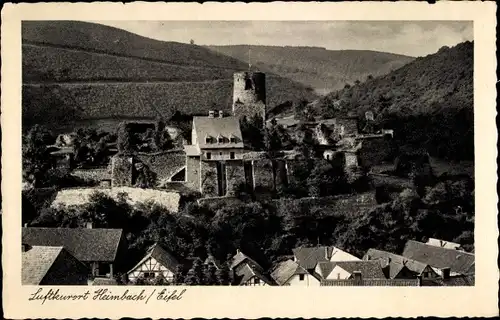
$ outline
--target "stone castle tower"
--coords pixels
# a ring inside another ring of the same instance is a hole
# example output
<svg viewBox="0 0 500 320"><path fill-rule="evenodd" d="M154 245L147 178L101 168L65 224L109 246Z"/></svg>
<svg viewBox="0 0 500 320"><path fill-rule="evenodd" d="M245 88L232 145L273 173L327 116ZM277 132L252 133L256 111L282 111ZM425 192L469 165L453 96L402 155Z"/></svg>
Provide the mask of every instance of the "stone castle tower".
<svg viewBox="0 0 500 320"><path fill-rule="evenodd" d="M246 72L239 72L234 74L233 97L233 103L232 107L233 115L241 118L245 116L249 118L258 113L264 120L266 115L266 79L264 73L260 72L244 71Z"/></svg>

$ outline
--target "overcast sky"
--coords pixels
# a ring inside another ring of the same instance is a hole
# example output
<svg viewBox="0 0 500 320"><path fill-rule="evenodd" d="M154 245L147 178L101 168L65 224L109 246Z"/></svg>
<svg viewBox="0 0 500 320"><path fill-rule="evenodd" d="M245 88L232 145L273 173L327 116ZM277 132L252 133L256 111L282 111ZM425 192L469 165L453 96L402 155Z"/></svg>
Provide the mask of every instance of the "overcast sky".
<svg viewBox="0 0 500 320"><path fill-rule="evenodd" d="M199 45L232 45L239 44L288 46L313 46L324 47L331 50L354 49L373 50L403 54L411 56L422 56L436 52L443 45L452 46L467 40L473 40L473 23L468 21L332 21L192 21L94 21L99 23L116 27L144 36L154 39L187 43L192 39Z"/></svg>

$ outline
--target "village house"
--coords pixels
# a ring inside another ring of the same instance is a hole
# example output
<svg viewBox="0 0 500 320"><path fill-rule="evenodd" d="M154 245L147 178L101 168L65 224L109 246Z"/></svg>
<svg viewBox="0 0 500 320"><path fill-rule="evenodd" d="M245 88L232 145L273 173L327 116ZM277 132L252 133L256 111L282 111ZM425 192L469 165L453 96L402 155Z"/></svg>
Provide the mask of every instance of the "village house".
<svg viewBox="0 0 500 320"><path fill-rule="evenodd" d="M353 279L357 271L364 279L386 279L385 275L380 265L377 261L369 261L359 260L357 261L351 261L319 262L315 269L315 273L319 274L322 280L345 279Z"/></svg>
<svg viewBox="0 0 500 320"><path fill-rule="evenodd" d="M61 246L38 246L22 245L22 285L87 285L89 278L89 268Z"/></svg>
<svg viewBox="0 0 500 320"><path fill-rule="evenodd" d="M290 259L279 263L274 269L270 275L279 286L320 286L320 280L316 276L311 274L297 263Z"/></svg>
<svg viewBox="0 0 500 320"><path fill-rule="evenodd" d="M235 189L240 182L245 182L245 175L242 162L244 150L243 140L240 128L240 123L238 118L233 116L224 116L221 110L216 118L214 110L210 112L208 117L194 117L193 120L191 145L185 145L186 159L186 182L189 187L207 196L223 196L234 193Z"/></svg>
<svg viewBox="0 0 500 320"><path fill-rule="evenodd" d="M144 256L127 274L129 281L135 281L139 278L142 278L146 280L151 280L159 276L163 276L166 281L172 282L176 269L180 264L174 256L174 255L157 243L149 248Z"/></svg>
<svg viewBox="0 0 500 320"><path fill-rule="evenodd" d="M338 248L331 246L318 246L316 247L299 247L293 249L294 261L303 268L312 274L316 267L319 262L352 261L359 261L360 259Z"/></svg>
<svg viewBox="0 0 500 320"><path fill-rule="evenodd" d="M271 280L266 276L263 268L259 264L239 250L237 252L231 260L230 267L230 271L232 272L234 281L232 282L236 285L245 286L264 286L273 284Z"/></svg>
<svg viewBox="0 0 500 320"><path fill-rule="evenodd" d="M388 287L395 286L399 287L418 286L422 285L421 279L363 279L360 273L356 272L352 278L348 279L334 279L322 280L320 285L323 286L377 286Z"/></svg>
<svg viewBox="0 0 500 320"><path fill-rule="evenodd" d="M82 262L88 267L90 278L101 277L114 278L115 267L119 267L124 247L122 233L122 229L103 229L81 228L44 228L24 227L22 230L22 243L31 246L58 247L62 247L77 259Z"/></svg>
<svg viewBox="0 0 500 320"><path fill-rule="evenodd" d="M427 264L395 254L381 250L369 249L363 258L363 260L378 261L383 269L387 278L394 279L412 279L420 276L423 279L435 279L441 277L434 270L432 267Z"/></svg>
<svg viewBox="0 0 500 320"><path fill-rule="evenodd" d="M451 276L462 275L471 275L475 274L475 255L464 251L454 249L450 249L431 245L411 240L409 240L406 244L402 254L406 258L415 260L430 266L443 278L447 278Z"/></svg>
<svg viewBox="0 0 500 320"><path fill-rule="evenodd" d="M430 245L444 248L449 249L462 250L461 246L459 243L455 243L450 241L440 240L442 239L429 238L426 244Z"/></svg>

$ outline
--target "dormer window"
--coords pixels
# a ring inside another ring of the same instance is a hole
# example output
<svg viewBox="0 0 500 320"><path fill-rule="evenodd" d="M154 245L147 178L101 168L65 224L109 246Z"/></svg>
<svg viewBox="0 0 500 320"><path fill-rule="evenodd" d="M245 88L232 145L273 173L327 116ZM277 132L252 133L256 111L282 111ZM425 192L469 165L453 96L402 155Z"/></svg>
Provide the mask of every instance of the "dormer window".
<svg viewBox="0 0 500 320"><path fill-rule="evenodd" d="M233 135L231 135L230 138L230 143L236 143L236 137Z"/></svg>
<svg viewBox="0 0 500 320"><path fill-rule="evenodd" d="M211 144L212 142L212 137L207 135L206 137L205 135L205 143L207 144Z"/></svg>
<svg viewBox="0 0 500 320"><path fill-rule="evenodd" d="M218 135L217 140L219 144L224 143L224 137L220 135Z"/></svg>

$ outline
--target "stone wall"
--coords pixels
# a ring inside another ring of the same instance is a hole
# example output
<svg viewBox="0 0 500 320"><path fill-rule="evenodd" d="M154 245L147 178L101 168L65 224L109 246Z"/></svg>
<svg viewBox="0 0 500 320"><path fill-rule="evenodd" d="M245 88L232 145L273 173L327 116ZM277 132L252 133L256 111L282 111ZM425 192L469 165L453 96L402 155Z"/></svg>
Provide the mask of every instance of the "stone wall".
<svg viewBox="0 0 500 320"><path fill-rule="evenodd" d="M167 181L176 173L183 167L186 165L186 153L182 150L171 150L162 152L154 153L139 153L137 156L138 159L149 167L150 170L156 173L158 181Z"/></svg>
<svg viewBox="0 0 500 320"><path fill-rule="evenodd" d="M213 161L201 161L201 192L203 196L208 197L213 197L218 196L218 192L217 169L217 162Z"/></svg>
<svg viewBox="0 0 500 320"><path fill-rule="evenodd" d="M226 168L227 190L227 196L235 196L237 188L242 184L246 183L243 161L227 161L226 164Z"/></svg>
<svg viewBox="0 0 500 320"><path fill-rule="evenodd" d="M133 156L126 156L116 155L111 158L112 175L111 180L112 178L112 187L133 186Z"/></svg>
<svg viewBox="0 0 500 320"><path fill-rule="evenodd" d="M195 191L200 191L200 174L201 176L200 167L200 158L198 157L186 157L186 183L187 187Z"/></svg>
<svg viewBox="0 0 500 320"><path fill-rule="evenodd" d="M251 117L255 114L258 114L265 118L266 106L266 78L264 73L256 72L240 72L234 74L233 95L233 115L239 117Z"/></svg>
<svg viewBox="0 0 500 320"><path fill-rule="evenodd" d="M274 183L274 175L273 170L272 161L268 159L259 159L253 161L254 183L254 191L256 194L263 193L273 192L275 188Z"/></svg>

